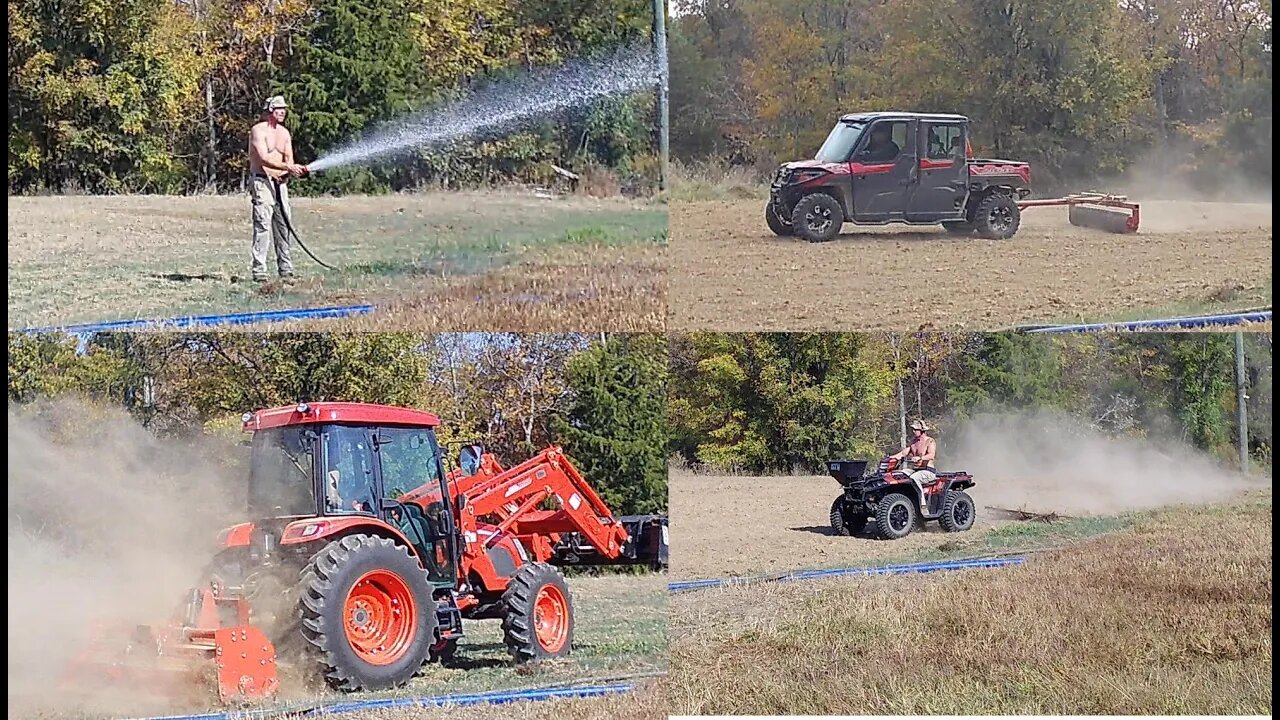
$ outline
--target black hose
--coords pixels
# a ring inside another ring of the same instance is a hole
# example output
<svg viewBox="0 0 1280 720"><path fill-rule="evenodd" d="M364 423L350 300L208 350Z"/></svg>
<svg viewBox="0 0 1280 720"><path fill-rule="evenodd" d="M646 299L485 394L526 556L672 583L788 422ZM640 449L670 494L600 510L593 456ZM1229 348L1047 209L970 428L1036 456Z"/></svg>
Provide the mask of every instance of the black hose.
<svg viewBox="0 0 1280 720"><path fill-rule="evenodd" d="M292 225L290 215L285 206L282 197L280 189L282 183L278 182L274 178L270 178L275 198L276 207L283 217L287 229L302 250L316 262L323 267L332 270L337 270L337 268L326 263L315 255L303 242Z"/></svg>

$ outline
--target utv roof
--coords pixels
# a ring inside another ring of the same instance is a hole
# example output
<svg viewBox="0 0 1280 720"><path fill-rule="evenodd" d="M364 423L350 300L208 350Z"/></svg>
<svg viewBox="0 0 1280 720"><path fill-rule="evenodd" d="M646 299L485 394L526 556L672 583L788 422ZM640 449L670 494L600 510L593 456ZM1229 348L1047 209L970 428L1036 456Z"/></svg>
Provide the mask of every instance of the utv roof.
<svg viewBox="0 0 1280 720"><path fill-rule="evenodd" d="M414 427L434 427L440 424L439 416L419 410L373 404L340 402L315 402L260 410L246 415L242 427L247 432L276 427L320 423L346 423L368 425L392 425Z"/></svg>
<svg viewBox="0 0 1280 720"><path fill-rule="evenodd" d="M844 115L839 119L843 122L848 121L867 121L879 119L901 119L905 120L920 119L944 122L968 122L968 118L962 115L953 114L924 113L904 111L887 111L885 112L875 112L853 113Z"/></svg>

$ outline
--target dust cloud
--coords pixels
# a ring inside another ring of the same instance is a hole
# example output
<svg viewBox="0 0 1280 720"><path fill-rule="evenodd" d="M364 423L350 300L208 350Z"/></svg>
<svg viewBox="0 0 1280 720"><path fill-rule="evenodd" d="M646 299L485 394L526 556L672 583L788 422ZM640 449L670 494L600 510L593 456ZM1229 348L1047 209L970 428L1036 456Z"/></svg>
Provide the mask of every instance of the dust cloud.
<svg viewBox="0 0 1280 720"><path fill-rule="evenodd" d="M970 471L977 484L971 491L978 505L1075 515L1105 514L1171 505L1218 501L1263 485L1225 467L1221 463L1176 442L1141 438L1112 438L1067 415L1045 412L978 416L957 426L954 438L939 438L939 469Z"/></svg>
<svg viewBox="0 0 1280 720"><path fill-rule="evenodd" d="M64 670L74 655L85 647L95 621L164 625L199 578L213 552L214 537L235 511L226 477L215 458L230 455L207 439L158 439L121 410L75 400L55 400L8 408L8 677L10 716L32 717L53 712L122 710L121 690L130 696L139 688L113 688L96 691L82 681L65 684Z"/></svg>

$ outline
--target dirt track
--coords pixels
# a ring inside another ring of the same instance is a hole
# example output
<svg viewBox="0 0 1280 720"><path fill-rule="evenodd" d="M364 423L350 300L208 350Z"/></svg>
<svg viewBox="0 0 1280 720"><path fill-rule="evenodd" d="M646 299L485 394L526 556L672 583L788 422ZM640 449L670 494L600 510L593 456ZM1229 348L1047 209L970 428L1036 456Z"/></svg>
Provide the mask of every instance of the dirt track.
<svg viewBox="0 0 1280 720"><path fill-rule="evenodd" d="M854 565L898 558L927 549L977 541L983 530L1009 523L983 514L981 495L974 495L979 510L974 529L964 534L945 534L932 522L900 541L884 541L867 537L837 537L829 534L829 512L832 501L839 495L839 485L830 477L802 476L747 477L701 476L672 472L669 483L671 515L673 579L692 579L760 574L821 566Z"/></svg>
<svg viewBox="0 0 1280 720"><path fill-rule="evenodd" d="M1271 303L1271 204L1143 202L1142 230L1135 236L1114 235L1070 226L1064 208L1027 209L1020 232L1007 242L951 237L939 228L845 226L845 233L830 243L816 244L772 235L763 221L763 200L672 202L669 283L670 329L720 331L914 329L926 324L940 328L993 329L1026 323L1116 319L1185 306L1247 307Z"/></svg>

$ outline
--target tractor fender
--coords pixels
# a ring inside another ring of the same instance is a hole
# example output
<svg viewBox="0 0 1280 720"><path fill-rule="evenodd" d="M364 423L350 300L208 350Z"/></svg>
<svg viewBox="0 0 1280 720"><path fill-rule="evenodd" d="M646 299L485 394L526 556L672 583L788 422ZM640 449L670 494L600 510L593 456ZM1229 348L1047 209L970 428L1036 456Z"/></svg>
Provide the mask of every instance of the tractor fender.
<svg viewBox="0 0 1280 720"><path fill-rule="evenodd" d="M400 530L381 520L370 516L352 516L350 517L335 517L309 518L295 521L286 525L281 535L280 545L298 545L321 540L332 541L350 535L360 533L384 537L405 547L411 555L421 564L421 559L416 548Z"/></svg>

